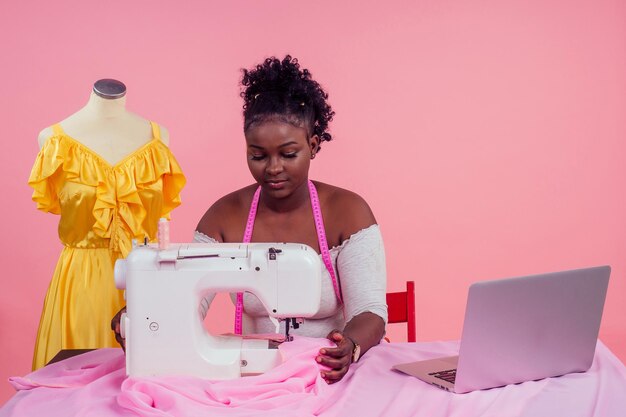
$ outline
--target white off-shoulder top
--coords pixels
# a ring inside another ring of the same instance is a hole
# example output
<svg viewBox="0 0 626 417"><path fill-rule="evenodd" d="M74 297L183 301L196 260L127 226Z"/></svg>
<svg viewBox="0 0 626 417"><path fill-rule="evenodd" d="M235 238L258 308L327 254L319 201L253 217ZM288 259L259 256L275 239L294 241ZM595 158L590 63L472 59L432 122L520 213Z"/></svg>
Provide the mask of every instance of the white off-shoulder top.
<svg viewBox="0 0 626 417"><path fill-rule="evenodd" d="M322 285L320 309L314 317L305 320L304 324L289 333L312 337L326 337L329 332L334 329L342 330L347 322L360 313L370 312L380 316L387 324L386 285L386 270L384 246L379 226L374 224L352 235L340 245L330 249L330 256L341 287L345 310L335 295L330 275L322 262ZM243 333L274 333L276 330L261 302L252 293L244 293ZM194 242L217 242L212 238L196 231L194 235ZM284 333L284 323L281 322L280 333ZM231 298L235 301L235 294L231 294Z"/></svg>

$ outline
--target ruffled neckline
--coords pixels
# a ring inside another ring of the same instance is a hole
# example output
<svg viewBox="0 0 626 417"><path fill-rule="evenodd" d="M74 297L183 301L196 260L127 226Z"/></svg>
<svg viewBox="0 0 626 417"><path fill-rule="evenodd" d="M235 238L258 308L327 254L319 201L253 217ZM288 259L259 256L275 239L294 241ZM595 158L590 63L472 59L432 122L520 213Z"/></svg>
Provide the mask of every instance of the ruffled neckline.
<svg viewBox="0 0 626 417"><path fill-rule="evenodd" d="M337 254L350 242L358 239L374 230L379 228L379 224L375 223L360 230L353 234L343 241L340 245L334 246L328 250L333 254ZM218 241L211 237L195 229L194 233L194 241L199 241L195 237L198 236L202 239L205 239L201 242L212 243L218 243ZM321 257L321 253L317 255Z"/></svg>
<svg viewBox="0 0 626 417"><path fill-rule="evenodd" d="M112 170L119 168L129 162L129 160L135 159L149 148L160 145L169 150L169 148L158 138L153 135L150 140L139 147L115 163L111 163L97 152L85 144L64 132L60 133L56 133L51 136L43 143L42 150L52 141L56 140L61 141L68 141L70 145L78 149L80 149L81 153L88 155L105 168Z"/></svg>

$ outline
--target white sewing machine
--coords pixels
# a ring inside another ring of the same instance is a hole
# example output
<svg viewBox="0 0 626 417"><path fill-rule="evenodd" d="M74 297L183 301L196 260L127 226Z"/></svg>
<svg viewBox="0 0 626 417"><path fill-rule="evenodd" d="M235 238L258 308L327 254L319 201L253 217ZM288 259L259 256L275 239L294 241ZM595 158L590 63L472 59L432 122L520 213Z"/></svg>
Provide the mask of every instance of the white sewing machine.
<svg viewBox="0 0 626 417"><path fill-rule="evenodd" d="M191 244L172 244L166 249L160 250L154 245L136 246L125 260L118 260L115 266L115 280L117 288L126 290L127 311L120 324L126 343L126 375L139 376L170 375L190 375L213 379L232 379L242 375L263 373L282 362L278 349L270 348L268 340L246 339L239 336L212 335L203 328L203 319L208 307L205 297L217 292L251 292L262 302L278 329L278 320L287 320L286 329L297 319L312 317L319 310L321 287L321 267L318 254L307 245L291 243L254 243L248 244L195 243Z"/></svg>

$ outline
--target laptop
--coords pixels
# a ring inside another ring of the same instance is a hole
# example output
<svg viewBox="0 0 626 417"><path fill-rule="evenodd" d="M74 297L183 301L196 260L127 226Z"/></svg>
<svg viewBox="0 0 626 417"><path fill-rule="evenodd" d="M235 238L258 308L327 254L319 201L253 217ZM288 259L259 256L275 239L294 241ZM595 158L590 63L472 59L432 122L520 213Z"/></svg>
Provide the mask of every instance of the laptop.
<svg viewBox="0 0 626 417"><path fill-rule="evenodd" d="M469 289L461 342L458 356L398 364L392 368L454 393L464 393L589 370L593 360L610 273L610 265L589 268L473 283Z"/></svg>

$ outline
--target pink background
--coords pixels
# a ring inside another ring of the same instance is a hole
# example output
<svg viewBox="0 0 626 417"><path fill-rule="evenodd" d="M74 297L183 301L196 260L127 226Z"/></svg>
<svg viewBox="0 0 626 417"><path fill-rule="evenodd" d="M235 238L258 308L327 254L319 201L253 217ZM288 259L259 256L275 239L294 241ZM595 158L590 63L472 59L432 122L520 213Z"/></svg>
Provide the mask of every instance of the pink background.
<svg viewBox="0 0 626 417"><path fill-rule="evenodd" d="M467 289L472 281L603 264L613 267L600 337L624 362L626 353L626 3L617 0L547 1L419 1L357 2L352 6L329 1L303 2L281 1L182 2L126 1L90 2L82 1L40 2L3 2L0 11L2 97L0 104L4 141L0 164L3 197L1 251L3 270L0 297L0 378L28 373L43 299L61 247L56 234L57 216L37 212L26 183L36 152L38 131L68 116L86 103L93 81L107 77L120 79L128 85L128 108L169 128L172 147L189 179L182 206L173 213L173 240L189 240L200 216L218 196L252 181L245 165L238 81L241 67L249 67L268 55L291 53L326 87L337 115L331 129L335 138L314 162L311 177L357 191L369 201L383 230L387 252L390 290L399 290L409 278L417 282L418 340L459 339ZM12 388L0 381L0 404L10 397ZM391 327L392 340L404 341L404 328ZM223 296L216 315L230 308ZM230 326L230 317L222 324L211 325L227 331Z"/></svg>

